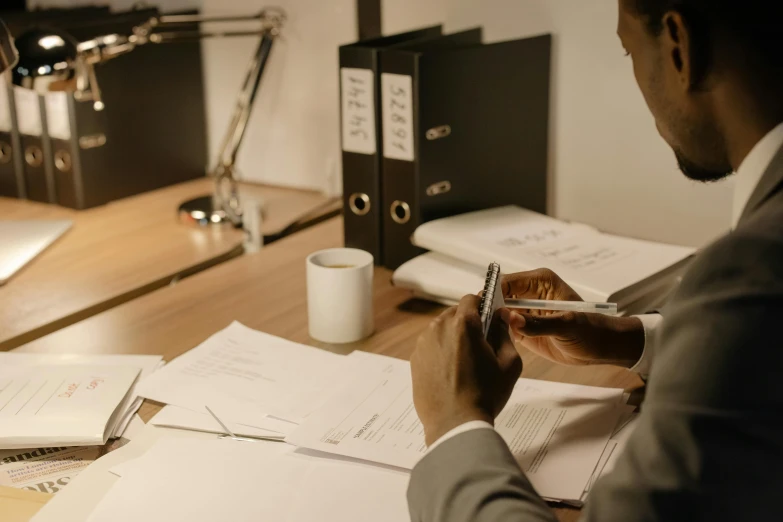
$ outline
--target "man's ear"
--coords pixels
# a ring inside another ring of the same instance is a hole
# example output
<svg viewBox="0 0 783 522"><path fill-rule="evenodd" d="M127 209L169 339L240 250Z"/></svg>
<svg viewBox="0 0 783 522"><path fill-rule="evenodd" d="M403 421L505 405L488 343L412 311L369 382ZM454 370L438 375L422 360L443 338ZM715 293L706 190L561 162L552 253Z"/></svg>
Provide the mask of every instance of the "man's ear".
<svg viewBox="0 0 783 522"><path fill-rule="evenodd" d="M690 90L698 81L694 73L693 52L692 41L690 28L680 13L675 11L668 11L663 18L663 30L662 37L665 48L665 59L672 68L679 79L679 83L684 90Z"/></svg>

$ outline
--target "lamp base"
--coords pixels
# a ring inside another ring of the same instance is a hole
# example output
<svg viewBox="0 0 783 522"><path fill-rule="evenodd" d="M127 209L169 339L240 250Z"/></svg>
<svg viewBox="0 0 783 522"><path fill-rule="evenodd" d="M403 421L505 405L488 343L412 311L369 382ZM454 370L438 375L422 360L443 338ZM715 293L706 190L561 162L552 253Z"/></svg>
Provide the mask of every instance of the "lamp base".
<svg viewBox="0 0 783 522"><path fill-rule="evenodd" d="M178 212L178 217L181 222L188 225L205 227L210 226L234 225L227 213L221 208L216 208L214 204L214 200L212 196L205 196L189 200L180 205Z"/></svg>

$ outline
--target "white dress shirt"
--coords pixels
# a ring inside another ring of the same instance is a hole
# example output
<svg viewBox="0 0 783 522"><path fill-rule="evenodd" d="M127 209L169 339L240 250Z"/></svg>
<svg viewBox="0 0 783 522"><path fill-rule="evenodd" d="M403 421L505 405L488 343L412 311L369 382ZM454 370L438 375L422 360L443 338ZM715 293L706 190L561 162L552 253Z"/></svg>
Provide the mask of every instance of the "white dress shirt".
<svg viewBox="0 0 783 522"><path fill-rule="evenodd" d="M757 143L742 163L735 175L736 182L735 186L732 213L732 229L736 228L741 216L753 193L768 167L778 152L783 146L783 122L766 135L762 140ZM661 314L646 314L637 317L642 321L645 335L645 346L640 360L629 370L642 374L648 374L652 363L652 352L648 347L652 345L652 341L663 320ZM456 435L475 429L494 429L492 425L483 421L471 421L455 428L444 435L430 446L428 451L432 451L436 447Z"/></svg>
<svg viewBox="0 0 783 522"><path fill-rule="evenodd" d="M762 140L758 142L744 160L735 175L736 182L734 192L732 215L732 230L736 227L754 191L774 157L783 146L783 122L766 135ZM647 349L655 335L662 322L662 316L658 314L649 314L638 316L642 321L645 332L645 348L639 361L631 370L641 374L648 374L651 366L652 351Z"/></svg>

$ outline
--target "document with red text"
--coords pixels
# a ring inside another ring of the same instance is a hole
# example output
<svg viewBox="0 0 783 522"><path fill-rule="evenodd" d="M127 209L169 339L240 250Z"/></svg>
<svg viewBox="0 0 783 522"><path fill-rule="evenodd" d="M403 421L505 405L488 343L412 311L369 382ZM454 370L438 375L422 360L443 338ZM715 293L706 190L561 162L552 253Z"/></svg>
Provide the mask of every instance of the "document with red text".
<svg viewBox="0 0 783 522"><path fill-rule="evenodd" d="M104 444L111 435L117 416L123 413L122 406L140 372L140 368L121 366L10 365L0 369L0 449L28 448L62 446L84 446Z"/></svg>

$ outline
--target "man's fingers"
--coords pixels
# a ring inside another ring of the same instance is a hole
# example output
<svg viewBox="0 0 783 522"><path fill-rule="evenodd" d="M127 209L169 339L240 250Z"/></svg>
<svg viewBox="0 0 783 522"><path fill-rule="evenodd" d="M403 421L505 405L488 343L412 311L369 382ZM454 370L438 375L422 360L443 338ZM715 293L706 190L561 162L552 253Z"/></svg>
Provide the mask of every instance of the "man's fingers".
<svg viewBox="0 0 783 522"><path fill-rule="evenodd" d="M555 273L548 269L538 269L535 270L505 275L503 276L501 285L504 297L527 298L542 298L541 293L543 289L558 286L554 283L562 283L560 279Z"/></svg>
<svg viewBox="0 0 783 522"><path fill-rule="evenodd" d="M478 314L479 307L481 299L479 296L473 295L465 295L460 301L457 307L457 314L466 316L473 314Z"/></svg>
<svg viewBox="0 0 783 522"><path fill-rule="evenodd" d="M501 284L504 297L508 298L581 301L580 296L553 271L545 268L508 275L503 276Z"/></svg>
<svg viewBox="0 0 783 522"><path fill-rule="evenodd" d="M571 335L582 325L587 321L584 313L568 312L544 316L536 316L512 313L513 318L510 325L513 331L528 337L555 336Z"/></svg>

